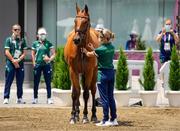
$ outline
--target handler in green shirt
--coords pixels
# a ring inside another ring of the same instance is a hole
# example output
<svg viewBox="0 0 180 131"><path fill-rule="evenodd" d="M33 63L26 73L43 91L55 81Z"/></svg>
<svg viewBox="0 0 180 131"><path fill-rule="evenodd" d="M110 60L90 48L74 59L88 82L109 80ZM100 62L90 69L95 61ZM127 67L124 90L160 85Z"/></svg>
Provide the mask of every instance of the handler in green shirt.
<svg viewBox="0 0 180 131"><path fill-rule="evenodd" d="M45 28L39 28L38 31L38 36L37 34L38 40L33 42L32 49L32 60L34 68L34 98L32 103L35 104L39 103L38 102L38 89L41 76L41 72L43 72L44 77L46 85L47 91L47 103L49 104L53 104L53 102L51 98L51 73L52 75L51 62L55 57L55 50L53 44L48 41L46 37L47 37L47 33Z"/></svg>
<svg viewBox="0 0 180 131"><path fill-rule="evenodd" d="M25 103L22 98L23 93L23 89L24 73L24 58L26 54L26 48L27 50L26 41L22 38L21 37L21 29L20 25L16 24L12 26L12 35L6 39L4 47L5 51L6 61L5 81L4 96L4 104L8 104L9 103L10 93L10 89L15 75L16 75L17 93L17 103L20 104L25 104Z"/></svg>
<svg viewBox="0 0 180 131"><path fill-rule="evenodd" d="M95 49L94 48L92 44L89 44L89 47L94 51L88 51L84 48L83 47L83 51L88 57L97 56L98 64L98 81L97 85L99 92L100 97L103 109L103 118L101 122L96 124L96 126L117 126L118 124L117 119L116 108L116 104L114 98L114 89L115 73L113 63L113 59L115 51L115 49L111 42L112 39L113 41L114 35L111 31L110 31L107 29L103 29L99 31L99 37L100 47L99 47ZM109 114L110 114L110 118L109 119ZM109 112L110 109L110 113Z"/></svg>

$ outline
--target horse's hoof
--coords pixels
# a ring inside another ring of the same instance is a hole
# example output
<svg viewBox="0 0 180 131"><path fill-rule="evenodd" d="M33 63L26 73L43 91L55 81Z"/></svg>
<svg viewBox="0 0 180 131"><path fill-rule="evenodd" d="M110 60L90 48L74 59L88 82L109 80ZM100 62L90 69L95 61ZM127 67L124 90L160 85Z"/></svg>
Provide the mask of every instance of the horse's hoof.
<svg viewBox="0 0 180 131"><path fill-rule="evenodd" d="M89 123L89 122L88 118L83 118L82 123L84 124Z"/></svg>
<svg viewBox="0 0 180 131"><path fill-rule="evenodd" d="M77 121L73 118L70 119L70 124L75 124L76 122Z"/></svg>
<svg viewBox="0 0 180 131"><path fill-rule="evenodd" d="M96 116L92 117L91 118L91 122L96 123L98 120Z"/></svg>

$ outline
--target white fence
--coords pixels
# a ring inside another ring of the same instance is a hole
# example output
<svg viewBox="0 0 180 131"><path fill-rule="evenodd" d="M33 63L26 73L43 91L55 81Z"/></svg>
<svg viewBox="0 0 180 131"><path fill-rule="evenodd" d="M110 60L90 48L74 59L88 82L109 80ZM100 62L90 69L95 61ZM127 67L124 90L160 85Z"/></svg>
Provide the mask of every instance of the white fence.
<svg viewBox="0 0 180 131"><path fill-rule="evenodd" d="M168 85L169 73L170 65L170 61L167 61L167 63L166 61L160 69L160 75L162 79L162 81L164 84L164 89L166 90L170 90Z"/></svg>
<svg viewBox="0 0 180 131"><path fill-rule="evenodd" d="M132 95L130 96L134 98L136 97L140 97L138 92L140 91L138 90L143 90L143 87L139 84L138 79L140 79L138 78L143 79L142 75L143 73L143 69L145 62L144 60L127 60L127 61L129 72L128 86L131 87ZM155 77L156 82L155 89L157 89L157 85L158 69L158 65L156 61L154 61L154 65ZM134 71L132 70L139 70L139 76L134 76L133 76L132 72ZM118 60L114 60L113 62L115 70L116 68L117 70L117 66ZM133 78L135 77L135 81Z"/></svg>

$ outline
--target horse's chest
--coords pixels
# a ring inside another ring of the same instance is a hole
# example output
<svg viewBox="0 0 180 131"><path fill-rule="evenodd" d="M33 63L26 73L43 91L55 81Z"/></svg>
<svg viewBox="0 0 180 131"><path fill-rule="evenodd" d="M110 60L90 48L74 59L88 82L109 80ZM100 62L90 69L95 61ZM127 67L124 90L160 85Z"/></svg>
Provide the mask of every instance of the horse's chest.
<svg viewBox="0 0 180 131"><path fill-rule="evenodd" d="M85 69L85 65L87 60L85 59L87 58L81 55L79 55L77 56L73 59L73 64L75 68L79 73L83 73L84 69Z"/></svg>

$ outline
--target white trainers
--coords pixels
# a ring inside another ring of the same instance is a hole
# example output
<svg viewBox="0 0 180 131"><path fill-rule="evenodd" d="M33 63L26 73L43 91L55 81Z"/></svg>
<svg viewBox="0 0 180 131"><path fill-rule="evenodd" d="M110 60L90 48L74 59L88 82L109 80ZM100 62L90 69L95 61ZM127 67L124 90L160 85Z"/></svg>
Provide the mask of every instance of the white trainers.
<svg viewBox="0 0 180 131"><path fill-rule="evenodd" d="M117 121L117 119L113 119L115 120L111 121L110 120L111 124L110 126L118 126L119 125Z"/></svg>
<svg viewBox="0 0 180 131"><path fill-rule="evenodd" d="M98 123L97 122L96 126L111 126L113 124L111 122L107 121L103 122L105 121L102 121Z"/></svg>
<svg viewBox="0 0 180 131"><path fill-rule="evenodd" d="M53 100L50 98L47 99L47 104L53 104Z"/></svg>
<svg viewBox="0 0 180 131"><path fill-rule="evenodd" d="M27 102L24 102L22 98L18 98L20 99L17 99L16 103L19 104L25 104Z"/></svg>
<svg viewBox="0 0 180 131"><path fill-rule="evenodd" d="M38 99L36 98L34 98L32 102L32 104L38 104Z"/></svg>
<svg viewBox="0 0 180 131"><path fill-rule="evenodd" d="M7 98L5 98L3 102L3 104L9 104L9 99Z"/></svg>

